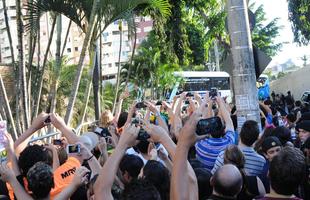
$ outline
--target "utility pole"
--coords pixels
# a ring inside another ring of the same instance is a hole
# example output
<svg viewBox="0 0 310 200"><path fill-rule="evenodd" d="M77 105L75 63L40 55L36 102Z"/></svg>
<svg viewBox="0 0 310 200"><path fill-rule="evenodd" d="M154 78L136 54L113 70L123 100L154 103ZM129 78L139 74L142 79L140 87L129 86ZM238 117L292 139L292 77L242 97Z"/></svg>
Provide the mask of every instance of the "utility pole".
<svg viewBox="0 0 310 200"><path fill-rule="evenodd" d="M215 55L216 67L216 71L220 71L219 55L218 44L218 42L216 38L214 41L214 51Z"/></svg>
<svg viewBox="0 0 310 200"><path fill-rule="evenodd" d="M232 78L234 90L234 95L237 109L238 127L239 132L245 120L253 120L257 121L260 126L260 116L256 83L256 78L252 44L250 32L248 12L247 0L227 0L228 24L228 28L230 37L231 51L233 59L233 70Z"/></svg>

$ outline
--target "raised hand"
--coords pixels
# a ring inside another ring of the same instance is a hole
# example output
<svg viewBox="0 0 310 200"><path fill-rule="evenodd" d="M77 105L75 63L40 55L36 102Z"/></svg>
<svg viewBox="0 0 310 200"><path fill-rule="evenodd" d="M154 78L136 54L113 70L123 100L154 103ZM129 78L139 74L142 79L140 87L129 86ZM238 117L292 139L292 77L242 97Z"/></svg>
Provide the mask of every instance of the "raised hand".
<svg viewBox="0 0 310 200"><path fill-rule="evenodd" d="M136 141L140 128L135 126L136 125L127 124L124 129L124 131L121 136L118 145L119 145L127 147L131 147L135 145Z"/></svg>

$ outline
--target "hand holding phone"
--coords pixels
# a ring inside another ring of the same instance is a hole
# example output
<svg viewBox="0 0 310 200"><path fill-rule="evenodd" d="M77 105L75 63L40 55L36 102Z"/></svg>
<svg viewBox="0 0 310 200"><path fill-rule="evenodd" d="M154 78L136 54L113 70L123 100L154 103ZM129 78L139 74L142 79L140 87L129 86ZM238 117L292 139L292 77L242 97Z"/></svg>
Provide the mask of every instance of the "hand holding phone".
<svg viewBox="0 0 310 200"><path fill-rule="evenodd" d="M212 87L209 93L209 97L213 100L215 100L216 96L218 95L218 91L217 88L213 87L213 89Z"/></svg>
<svg viewBox="0 0 310 200"><path fill-rule="evenodd" d="M213 117L206 119L202 119L198 121L198 123L196 127L196 134L200 136L201 135L206 135L210 134L214 132L223 131L223 127L224 128L222 123L221 118L217 117Z"/></svg>
<svg viewBox="0 0 310 200"><path fill-rule="evenodd" d="M144 102L141 102L137 103L135 107L138 109L142 109L147 107L147 106Z"/></svg>

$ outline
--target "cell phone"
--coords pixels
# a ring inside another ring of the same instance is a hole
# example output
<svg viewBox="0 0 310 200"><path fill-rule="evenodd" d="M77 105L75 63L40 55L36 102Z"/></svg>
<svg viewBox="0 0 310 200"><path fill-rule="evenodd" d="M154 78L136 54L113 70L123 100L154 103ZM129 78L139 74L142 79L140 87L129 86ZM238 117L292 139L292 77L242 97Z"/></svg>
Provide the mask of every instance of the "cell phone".
<svg viewBox="0 0 310 200"><path fill-rule="evenodd" d="M53 145L56 145L61 146L62 144L62 140L58 139L54 139L53 141Z"/></svg>
<svg viewBox="0 0 310 200"><path fill-rule="evenodd" d="M44 121L45 124L47 124L51 123L51 120L49 115Z"/></svg>
<svg viewBox="0 0 310 200"><path fill-rule="evenodd" d="M162 101L157 101L156 106L161 106L162 105Z"/></svg>
<svg viewBox="0 0 310 200"><path fill-rule="evenodd" d="M111 134L108 129L109 128L96 127L94 131L94 134L95 132L98 136L106 138L106 137L111 136Z"/></svg>
<svg viewBox="0 0 310 200"><path fill-rule="evenodd" d="M186 95L186 97L195 97L193 96L195 95L190 92L189 91Z"/></svg>
<svg viewBox="0 0 310 200"><path fill-rule="evenodd" d="M146 108L147 107L144 102L140 102L136 104L136 108L139 109Z"/></svg>
<svg viewBox="0 0 310 200"><path fill-rule="evenodd" d="M209 93L209 95L211 99L215 99L215 97L216 97L218 92L217 88L213 87L213 89L212 87Z"/></svg>
<svg viewBox="0 0 310 200"><path fill-rule="evenodd" d="M68 145L67 146L67 153L80 153L81 151L80 145L76 144L70 144Z"/></svg>
<svg viewBox="0 0 310 200"><path fill-rule="evenodd" d="M149 139L150 137L150 135L142 128L140 128L138 135L137 140L141 141L145 141Z"/></svg>
<svg viewBox="0 0 310 200"><path fill-rule="evenodd" d="M215 132L222 131L223 131L223 127L224 129L221 119L218 117L211 117L213 118L203 119L199 120L199 121L196 127L196 134L199 135L207 135Z"/></svg>

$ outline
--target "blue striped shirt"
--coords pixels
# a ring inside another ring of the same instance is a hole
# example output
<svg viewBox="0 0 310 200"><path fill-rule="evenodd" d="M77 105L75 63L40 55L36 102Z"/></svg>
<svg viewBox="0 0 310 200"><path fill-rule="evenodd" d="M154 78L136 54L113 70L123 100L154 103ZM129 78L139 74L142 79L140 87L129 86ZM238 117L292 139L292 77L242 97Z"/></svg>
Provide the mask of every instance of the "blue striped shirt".
<svg viewBox="0 0 310 200"><path fill-rule="evenodd" d="M241 152L242 151L245 158L245 164L244 168L247 175L250 176L257 176L262 175L262 174L264 170L264 166L266 162L265 158L257 153L252 147L240 147ZM213 169L212 169L211 173L214 174L217 169L224 165L224 151L222 151L217 158Z"/></svg>
<svg viewBox="0 0 310 200"><path fill-rule="evenodd" d="M218 138L210 138L202 140L196 143L195 147L196 149L196 156L197 158L205 167L206 168L211 171L213 167L217 157L221 151L225 150L226 147L231 144L234 144L235 140L235 135L234 131L227 131L224 137Z"/></svg>

